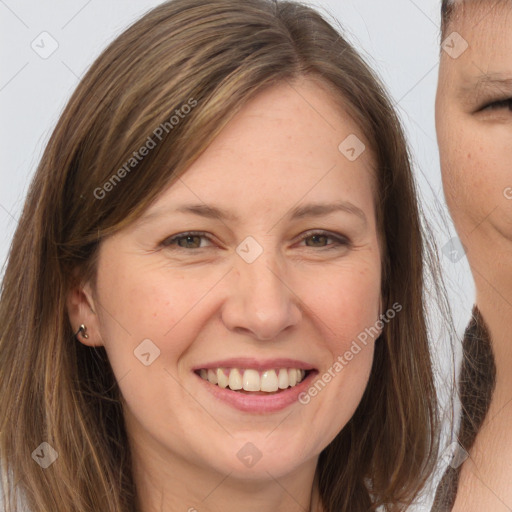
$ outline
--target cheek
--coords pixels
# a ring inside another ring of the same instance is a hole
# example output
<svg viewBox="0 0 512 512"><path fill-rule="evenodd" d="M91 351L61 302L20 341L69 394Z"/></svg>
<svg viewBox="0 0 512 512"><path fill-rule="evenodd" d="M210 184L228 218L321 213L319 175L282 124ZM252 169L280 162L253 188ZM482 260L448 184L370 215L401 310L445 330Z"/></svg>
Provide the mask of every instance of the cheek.
<svg viewBox="0 0 512 512"><path fill-rule="evenodd" d="M512 177L510 170L512 163L512 146L510 142L512 133L502 126L495 126L464 120L452 123L460 128L458 134L454 134L454 129L443 130L444 138L439 140L444 191L450 211L458 230L464 233L472 233L476 227L487 228L491 226L495 229L508 232L512 223L512 187Z"/></svg>
<svg viewBox="0 0 512 512"><path fill-rule="evenodd" d="M138 262L136 258L117 258L113 266L106 257L98 268L98 313L102 339L114 372L118 380L130 372L130 380L144 382L150 369L166 367L166 363L173 362L186 350L189 338L178 335L188 313L199 303L208 283L190 275L186 277L179 272L164 272L160 269L151 268ZM147 361L150 365L144 366ZM133 390L137 394L137 389Z"/></svg>
<svg viewBox="0 0 512 512"><path fill-rule="evenodd" d="M347 424L356 410L367 386L372 366L375 343L383 328L383 324L378 325L378 311L380 295L380 274L368 272L363 275L357 273L353 274L348 273L345 279L333 280L329 300L318 301L317 315L321 318L323 327L322 348L330 353L316 379L301 398L302 402L313 409L311 424L315 432L320 433L318 450L323 449L326 439L330 442Z"/></svg>
<svg viewBox="0 0 512 512"><path fill-rule="evenodd" d="M319 312L325 321L332 329L332 333L336 335L331 343L341 350L348 341L355 337L363 330L376 322L378 315L380 292L380 276L375 273L372 278L371 272L360 272L352 274L348 273L343 279L333 279L329 293L322 297L318 297L318 303L322 306Z"/></svg>
<svg viewBox="0 0 512 512"><path fill-rule="evenodd" d="M330 355L325 360L318 378L320 382L316 389L323 389L322 382L329 388L322 400L327 406L322 408L319 419L329 416L332 421L326 422L333 426L332 434L348 421L357 407L366 387L371 369L373 359L374 343L382 331L384 324L379 321L379 310L381 293L379 261L376 257L374 264L356 268L349 264L337 273L330 275L329 285L324 294L311 297L310 305L315 312L312 318L319 317L318 327L321 333L318 337L318 349L320 353L325 351ZM340 396L343 396L343 406L340 406ZM310 389L314 396L316 390Z"/></svg>
<svg viewBox="0 0 512 512"><path fill-rule="evenodd" d="M157 431L169 427L165 423L173 414L169 407L169 403L180 403L181 410L195 408L195 402L190 400L184 388L176 383L176 377L181 378L181 373L176 374L176 366L196 338L200 329L201 300L214 283L212 274L200 277L185 276L178 272L139 266L132 259L130 265L119 262L115 269L104 269L102 288L98 290L101 303L101 331L107 354L123 397L129 410L136 413L138 419L151 418ZM194 410L194 414L201 415L201 410Z"/></svg>
<svg viewBox="0 0 512 512"><path fill-rule="evenodd" d="M211 273L199 271L181 271L156 258L152 263L151 256L133 257L126 250L126 257L116 259L115 264L110 264L106 250L104 264L99 266L98 279L98 291L100 302L103 306L102 325L109 327L115 324L116 330L120 328L139 336L158 333L159 338L184 316L193 303L197 303L206 292L211 280Z"/></svg>

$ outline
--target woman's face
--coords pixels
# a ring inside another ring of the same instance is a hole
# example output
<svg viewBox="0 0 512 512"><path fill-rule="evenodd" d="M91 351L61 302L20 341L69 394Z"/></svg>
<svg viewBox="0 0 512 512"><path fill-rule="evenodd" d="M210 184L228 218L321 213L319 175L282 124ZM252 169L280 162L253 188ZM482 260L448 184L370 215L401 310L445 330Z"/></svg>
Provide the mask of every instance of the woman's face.
<svg viewBox="0 0 512 512"><path fill-rule="evenodd" d="M89 342L104 344L122 393L128 431L138 454L155 460L185 464L245 479L275 478L312 463L352 417L367 384L374 354L372 341L346 355L358 335L376 323L379 314L381 265L374 206L372 157L353 136L338 150L338 145L353 134L363 138L354 122L338 110L322 87L308 80L293 85L283 84L263 92L244 107L185 174L159 197L137 222L103 242L99 252L97 283L90 302L99 322L89 328ZM332 378L319 392L306 393L315 381L328 371Z"/></svg>
<svg viewBox="0 0 512 512"><path fill-rule="evenodd" d="M470 249L467 256L476 257L479 253L490 251L489 256L494 260L497 244L508 244L512 237L512 4L505 2L494 3L490 8L487 2L466 2L463 16L455 18L448 28L447 49L457 55L463 51L459 58L452 58L446 51L442 52L436 110L436 117L445 195L462 242ZM450 36L454 31L461 35L465 42L458 36L454 38Z"/></svg>

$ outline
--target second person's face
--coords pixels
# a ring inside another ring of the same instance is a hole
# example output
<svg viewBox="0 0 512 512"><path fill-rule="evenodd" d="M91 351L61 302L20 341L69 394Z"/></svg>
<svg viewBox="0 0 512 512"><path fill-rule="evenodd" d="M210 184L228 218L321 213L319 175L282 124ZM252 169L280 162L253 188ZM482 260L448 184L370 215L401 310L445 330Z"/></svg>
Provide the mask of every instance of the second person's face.
<svg viewBox="0 0 512 512"><path fill-rule="evenodd" d="M512 4L508 2L494 3L494 8L478 3L466 2L448 28L446 34L448 42L455 31L470 45L458 58L452 58L447 52L442 51L436 109L436 121L445 196L461 240L468 250L469 261L475 267L479 258L489 259L494 251L508 248L512 238ZM450 46L465 44L462 40L452 39Z"/></svg>

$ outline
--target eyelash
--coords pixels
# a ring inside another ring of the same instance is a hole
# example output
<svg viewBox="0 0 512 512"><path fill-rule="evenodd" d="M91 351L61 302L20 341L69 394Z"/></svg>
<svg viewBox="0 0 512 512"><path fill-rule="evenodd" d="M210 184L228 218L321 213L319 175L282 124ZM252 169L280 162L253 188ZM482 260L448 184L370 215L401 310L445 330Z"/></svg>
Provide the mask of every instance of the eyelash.
<svg viewBox="0 0 512 512"><path fill-rule="evenodd" d="M512 111L512 98L508 98L508 99L501 100L493 102L483 106L479 111L487 111L500 110L504 108L508 109Z"/></svg>
<svg viewBox="0 0 512 512"><path fill-rule="evenodd" d="M318 247L318 249L325 250L329 250L336 249L340 247L348 247L352 244L349 239L343 236L338 236L322 230L313 230L305 233L301 236L299 241L302 241L313 236L325 236L336 241L337 246L331 247ZM178 240L192 236L199 236L204 238L208 238L204 232L191 231L177 234L162 241L161 244L164 248L168 248L176 243ZM205 247L201 247L188 249L176 245L176 249L182 249L191 251L195 251L205 249ZM312 249L316 247L308 247Z"/></svg>

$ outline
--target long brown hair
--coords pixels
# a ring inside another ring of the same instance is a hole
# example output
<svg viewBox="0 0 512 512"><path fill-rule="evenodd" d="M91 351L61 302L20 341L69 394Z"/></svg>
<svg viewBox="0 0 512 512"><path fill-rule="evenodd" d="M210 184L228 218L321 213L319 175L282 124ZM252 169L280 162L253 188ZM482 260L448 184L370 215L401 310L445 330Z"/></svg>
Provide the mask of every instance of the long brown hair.
<svg viewBox="0 0 512 512"><path fill-rule="evenodd" d="M50 139L32 183L13 241L3 282L0 309L1 350L0 383L1 452L6 512L15 510L17 492L34 511L75 512L136 512L137 500L118 388L104 349L87 347L75 341L66 310L66 294L81 279L94 278L97 250L103 239L133 222L162 191L177 180L248 100L271 85L305 76L320 80L330 88L334 100L355 119L375 154L377 219L383 243L383 312L398 302L404 311L386 323L376 349L370 379L360 405L348 424L321 454L316 469L324 512L367 512L383 505L388 512L402 510L413 500L428 478L437 454L437 405L424 311L424 241L407 147L400 124L380 82L342 34L315 10L295 2L263 0L173 0L156 7L119 36L91 66L68 103ZM30 455L45 440L58 452L58 460L43 471ZM149 141L159 126L161 139L148 154L133 164L132 155ZM194 107L175 124L171 117L186 104Z"/></svg>
<svg viewBox="0 0 512 512"><path fill-rule="evenodd" d="M496 382L496 367L489 330L477 306L474 306L471 320L464 334L462 345L462 359L457 394L460 402L461 412L459 428L456 441L465 452L469 452L473 445L488 412ZM431 512L445 512L452 509L456 499L461 468L463 464L457 463L447 467L440 481L434 500ZM461 13L464 8L464 2L453 0L443 0L441 8L442 14L441 32L443 41L447 34L449 25L456 13ZM477 0L477 3L483 4L484 0Z"/></svg>

